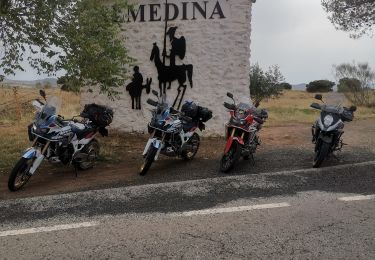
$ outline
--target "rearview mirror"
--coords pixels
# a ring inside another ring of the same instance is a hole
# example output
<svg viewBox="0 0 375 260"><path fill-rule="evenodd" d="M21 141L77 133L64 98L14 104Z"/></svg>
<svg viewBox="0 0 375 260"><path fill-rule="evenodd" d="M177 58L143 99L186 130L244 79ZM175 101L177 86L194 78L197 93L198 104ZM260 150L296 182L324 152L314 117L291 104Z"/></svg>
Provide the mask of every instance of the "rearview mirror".
<svg viewBox="0 0 375 260"><path fill-rule="evenodd" d="M322 101L322 95L320 94L316 94L315 97L315 99Z"/></svg>
<svg viewBox="0 0 375 260"><path fill-rule="evenodd" d="M44 90L40 90L39 92L41 97L43 97L44 100L46 100L46 94Z"/></svg>
<svg viewBox="0 0 375 260"><path fill-rule="evenodd" d="M152 90L152 92L157 98L159 94L156 90Z"/></svg>
<svg viewBox="0 0 375 260"><path fill-rule="evenodd" d="M232 99L233 99L233 94L229 92L227 92L227 96Z"/></svg>
<svg viewBox="0 0 375 260"><path fill-rule="evenodd" d="M352 112L354 112L358 109L357 108L356 106L352 106L348 109Z"/></svg>

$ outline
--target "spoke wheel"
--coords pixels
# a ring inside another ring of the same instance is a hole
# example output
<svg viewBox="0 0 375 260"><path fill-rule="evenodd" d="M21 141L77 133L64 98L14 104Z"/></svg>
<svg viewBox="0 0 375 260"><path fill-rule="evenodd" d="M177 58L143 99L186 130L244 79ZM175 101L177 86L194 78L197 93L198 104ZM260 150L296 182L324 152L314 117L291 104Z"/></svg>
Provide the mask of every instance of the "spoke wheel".
<svg viewBox="0 0 375 260"><path fill-rule="evenodd" d="M147 173L149 169L154 161L154 159L158 150L153 146L151 145L145 157L144 162L141 167L139 174L142 176L145 176Z"/></svg>
<svg viewBox="0 0 375 260"><path fill-rule="evenodd" d="M227 173L232 169L234 165L238 160L240 156L241 152L241 150L240 146L237 142L233 142L231 147L228 153L224 154L221 160L220 165L220 170L225 173Z"/></svg>
<svg viewBox="0 0 375 260"><path fill-rule="evenodd" d="M191 149L188 149L182 152L181 157L185 160L192 160L195 156L198 151L200 144L200 139L198 134L196 133L194 133L190 139L189 139L185 145L186 145Z"/></svg>
<svg viewBox="0 0 375 260"><path fill-rule="evenodd" d="M33 164L34 160L35 159L31 159L21 158L17 163L13 169L9 177L8 183L8 187L10 191L16 191L22 188L29 180L31 176L29 173L29 171Z"/></svg>
<svg viewBox="0 0 375 260"><path fill-rule="evenodd" d="M86 170L94 167L95 164L99 156L100 151L100 147L98 142L96 140L92 140L91 142L84 147L82 152L87 154L87 158L84 160L80 162L79 161L78 168L81 170Z"/></svg>

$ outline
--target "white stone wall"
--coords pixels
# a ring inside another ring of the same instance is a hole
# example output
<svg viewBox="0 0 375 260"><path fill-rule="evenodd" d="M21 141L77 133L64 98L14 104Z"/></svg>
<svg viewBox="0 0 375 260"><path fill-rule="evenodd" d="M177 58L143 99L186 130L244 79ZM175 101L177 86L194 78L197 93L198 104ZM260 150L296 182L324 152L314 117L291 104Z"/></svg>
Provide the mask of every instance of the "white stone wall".
<svg viewBox="0 0 375 260"><path fill-rule="evenodd" d="M226 19L205 19L201 17L195 20L182 21L179 19L169 22L169 26L178 26L176 37L185 36L187 44L186 56L183 62L185 64L193 64L194 68L193 79L193 88L188 87L185 98L193 100L204 106L209 107L213 112L213 117L207 124L205 134L211 135L224 134L224 124L228 119L228 114L222 104L227 99L226 92L230 91L238 97L249 97L250 38L251 28L251 0L219 0L221 6L225 15ZM164 22L147 22L132 22L126 24L126 44L131 56L137 59L134 65L138 65L145 81L149 77L153 78L152 89L159 90L156 67L150 60L152 45L155 41L162 52L163 46ZM111 127L123 131L134 131L145 132L150 118L150 106L146 104L147 97L153 98L152 94L147 95L144 89L142 96L142 110L132 110L130 97L124 86L119 100L111 101L104 95L100 95L96 92L90 93L83 89L81 93L81 105L94 102L111 106L115 111L115 116ZM167 91L168 99L173 100L177 92L178 82L172 82L172 89ZM163 5L164 0L137 1L137 3L158 3ZM208 5L212 7L218 0L208 0ZM170 3L181 4L182 0L169 0ZM181 64L182 62L177 59L176 63ZM202 3L204 0L195 0ZM149 10L145 11L149 14Z"/></svg>

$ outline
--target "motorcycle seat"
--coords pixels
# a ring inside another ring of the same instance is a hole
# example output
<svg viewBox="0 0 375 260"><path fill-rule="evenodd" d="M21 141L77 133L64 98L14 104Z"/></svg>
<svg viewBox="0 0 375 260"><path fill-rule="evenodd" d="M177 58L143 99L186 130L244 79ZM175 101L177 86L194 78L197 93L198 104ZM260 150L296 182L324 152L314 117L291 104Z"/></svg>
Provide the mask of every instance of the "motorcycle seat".
<svg viewBox="0 0 375 260"><path fill-rule="evenodd" d="M83 128L77 128L79 127L72 126L72 132L76 134L78 139L82 139L83 138L90 133L95 131L95 129L89 126L85 126L85 128L81 129Z"/></svg>
<svg viewBox="0 0 375 260"><path fill-rule="evenodd" d="M185 133L190 131L192 129L197 127L197 123L195 122L187 122L183 124L183 130Z"/></svg>

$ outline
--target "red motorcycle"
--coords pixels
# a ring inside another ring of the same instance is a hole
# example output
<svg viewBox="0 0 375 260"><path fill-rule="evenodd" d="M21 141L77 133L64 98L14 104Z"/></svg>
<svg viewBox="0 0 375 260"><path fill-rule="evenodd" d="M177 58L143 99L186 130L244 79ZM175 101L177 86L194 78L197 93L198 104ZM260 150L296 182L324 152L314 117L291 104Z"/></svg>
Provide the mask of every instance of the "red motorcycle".
<svg viewBox="0 0 375 260"><path fill-rule="evenodd" d="M227 93L227 96L233 100L233 104L230 104L224 101L224 106L228 109L231 117L229 121L226 125L226 135L227 143L220 164L220 170L225 173L228 173L233 167L238 160L242 157L246 160L252 159L254 161L253 155L256 151L258 145L260 145L260 138L258 137L258 133L262 126L268 116L266 109L259 109L250 102L249 103L241 102L237 105L231 93Z"/></svg>

